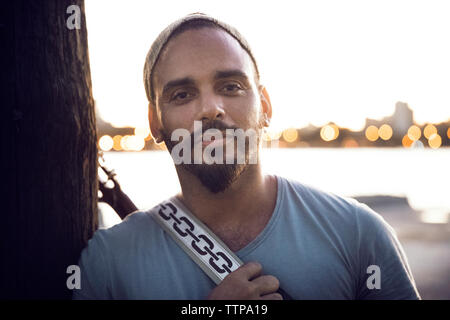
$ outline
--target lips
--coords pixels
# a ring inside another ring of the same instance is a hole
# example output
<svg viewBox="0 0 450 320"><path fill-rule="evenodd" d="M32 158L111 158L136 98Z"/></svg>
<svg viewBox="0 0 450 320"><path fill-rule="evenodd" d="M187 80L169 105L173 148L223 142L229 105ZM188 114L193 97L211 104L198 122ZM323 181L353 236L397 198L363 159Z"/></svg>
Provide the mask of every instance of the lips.
<svg viewBox="0 0 450 320"><path fill-rule="evenodd" d="M210 144L215 145L219 145L223 144L223 138L218 138L220 139L212 139L211 141L207 141L203 140L202 142L202 146L204 147L210 145Z"/></svg>
<svg viewBox="0 0 450 320"><path fill-rule="evenodd" d="M224 140L228 140L226 137L226 133L222 131L222 137L216 139L215 135L211 136L210 136L206 133L207 134L203 133L193 134L193 138L195 138L193 142L193 145L197 145L201 143L202 146L204 147L211 144L215 144L220 145L222 144Z"/></svg>

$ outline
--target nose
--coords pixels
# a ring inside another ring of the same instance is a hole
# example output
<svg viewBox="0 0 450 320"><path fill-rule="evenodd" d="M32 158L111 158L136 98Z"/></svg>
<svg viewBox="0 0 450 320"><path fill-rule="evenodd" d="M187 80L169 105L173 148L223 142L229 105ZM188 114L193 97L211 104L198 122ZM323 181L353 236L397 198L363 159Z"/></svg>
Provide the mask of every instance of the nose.
<svg viewBox="0 0 450 320"><path fill-rule="evenodd" d="M212 93L207 93L203 94L200 100L201 108L198 117L199 120L204 121L219 120L223 120L225 113L223 105L223 101L221 97L215 93L211 92Z"/></svg>

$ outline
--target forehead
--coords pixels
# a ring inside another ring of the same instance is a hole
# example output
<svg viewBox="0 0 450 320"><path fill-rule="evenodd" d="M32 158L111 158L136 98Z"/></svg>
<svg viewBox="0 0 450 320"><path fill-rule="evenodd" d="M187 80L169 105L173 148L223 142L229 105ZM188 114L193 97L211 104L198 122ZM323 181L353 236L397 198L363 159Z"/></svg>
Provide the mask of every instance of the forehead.
<svg viewBox="0 0 450 320"><path fill-rule="evenodd" d="M240 70L246 74L249 79L253 78L254 70L251 59L247 52L243 49L237 40L220 28L202 27L203 28L187 30L170 40L162 51L154 71L154 81L156 92L169 81L179 78L191 77L195 80L210 77L217 71L234 70Z"/></svg>

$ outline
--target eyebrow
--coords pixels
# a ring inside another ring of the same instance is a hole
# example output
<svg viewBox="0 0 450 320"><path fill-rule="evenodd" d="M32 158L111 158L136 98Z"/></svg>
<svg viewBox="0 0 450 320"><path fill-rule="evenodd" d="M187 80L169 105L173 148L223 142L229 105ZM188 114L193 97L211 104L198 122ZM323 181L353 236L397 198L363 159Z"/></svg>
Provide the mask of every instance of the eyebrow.
<svg viewBox="0 0 450 320"><path fill-rule="evenodd" d="M226 70L224 71L217 71L214 77L215 80L222 79L222 78L239 77L248 80L248 77L243 71L239 70Z"/></svg>
<svg viewBox="0 0 450 320"><path fill-rule="evenodd" d="M184 77L186 78L182 78L169 81L164 87L162 91L162 95L163 95L170 90L175 87L194 85L195 83L195 82L192 78L188 77Z"/></svg>

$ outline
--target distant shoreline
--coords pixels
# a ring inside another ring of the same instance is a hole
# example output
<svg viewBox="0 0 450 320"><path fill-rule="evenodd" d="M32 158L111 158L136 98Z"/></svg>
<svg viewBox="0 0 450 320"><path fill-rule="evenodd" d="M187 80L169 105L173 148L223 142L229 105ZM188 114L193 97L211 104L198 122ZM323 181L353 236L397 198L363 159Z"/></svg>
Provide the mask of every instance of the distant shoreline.
<svg viewBox="0 0 450 320"><path fill-rule="evenodd" d="M408 198L404 196L381 195L380 195L369 195L365 196L351 196L351 198L353 198L358 201L364 203L370 207L374 206L387 205L401 205L406 206L412 209L408 201Z"/></svg>

